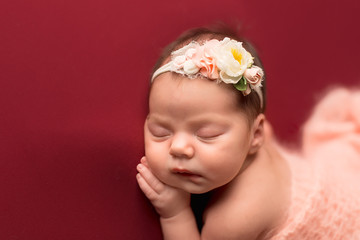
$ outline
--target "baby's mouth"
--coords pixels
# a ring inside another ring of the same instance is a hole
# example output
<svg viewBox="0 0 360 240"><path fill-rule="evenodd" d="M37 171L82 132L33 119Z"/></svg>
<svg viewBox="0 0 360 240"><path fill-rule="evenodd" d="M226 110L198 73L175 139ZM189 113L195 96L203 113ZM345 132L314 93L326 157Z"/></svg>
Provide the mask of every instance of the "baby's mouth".
<svg viewBox="0 0 360 240"><path fill-rule="evenodd" d="M190 173L184 172L178 172L177 174L185 177L195 176L199 176L198 175Z"/></svg>
<svg viewBox="0 0 360 240"><path fill-rule="evenodd" d="M185 177L191 177L195 178L196 177L200 177L200 175L192 172L190 170L184 169L174 169L171 171L177 175Z"/></svg>

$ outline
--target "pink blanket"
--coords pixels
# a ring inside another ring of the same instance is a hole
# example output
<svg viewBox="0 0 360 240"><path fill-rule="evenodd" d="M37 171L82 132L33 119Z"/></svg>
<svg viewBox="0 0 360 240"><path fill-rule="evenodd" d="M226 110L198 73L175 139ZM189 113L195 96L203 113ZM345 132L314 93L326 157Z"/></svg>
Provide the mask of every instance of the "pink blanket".
<svg viewBox="0 0 360 240"><path fill-rule="evenodd" d="M313 113L304 126L302 149L298 152L288 150L284 147L279 147L288 160L289 165L292 172L292 200L287 219L285 223L271 239L313 240L326 239L360 239L360 91L352 91L344 89L335 89L323 98L315 108Z"/></svg>

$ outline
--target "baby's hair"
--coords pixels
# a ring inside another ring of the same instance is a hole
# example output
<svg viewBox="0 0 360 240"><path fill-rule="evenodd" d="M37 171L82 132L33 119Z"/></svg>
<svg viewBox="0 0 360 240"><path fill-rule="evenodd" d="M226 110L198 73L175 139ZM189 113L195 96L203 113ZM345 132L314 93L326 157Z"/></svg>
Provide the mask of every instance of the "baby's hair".
<svg viewBox="0 0 360 240"><path fill-rule="evenodd" d="M260 59L259 58L254 47L247 41L238 35L236 31L224 24L217 24L207 27L203 27L191 29L187 31L182 34L174 41L164 48L161 55L154 66L152 74L163 65L170 60L171 53L176 50L179 49L193 41L199 42L199 43L207 41L207 40L216 39L220 41L226 37L243 43L243 47L254 57L254 65L264 69ZM238 99L238 103L241 110L245 112L249 117L250 121L254 120L260 113L264 113L266 105L266 84L264 79L261 89L263 97L263 106L261 107L260 99L258 95L255 91L251 91L251 93L245 96L240 92L234 88L234 90Z"/></svg>

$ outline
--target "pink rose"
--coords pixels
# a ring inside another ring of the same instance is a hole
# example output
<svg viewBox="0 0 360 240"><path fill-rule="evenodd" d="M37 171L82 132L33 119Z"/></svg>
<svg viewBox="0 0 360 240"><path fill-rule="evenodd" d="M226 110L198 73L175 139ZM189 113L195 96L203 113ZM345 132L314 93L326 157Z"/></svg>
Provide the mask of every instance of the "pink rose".
<svg viewBox="0 0 360 240"><path fill-rule="evenodd" d="M195 64L199 69L200 67L200 73L204 76L210 79L217 79L219 78L218 69L217 70L215 59L212 53L212 51L218 44L219 46L219 41L217 40L210 40L203 45L198 47L195 55L193 58L193 60Z"/></svg>
<svg viewBox="0 0 360 240"><path fill-rule="evenodd" d="M215 60L211 56L207 56L205 53L203 57L199 62L200 72L203 76L210 78L208 79L218 79L218 77L219 77L217 68L215 64Z"/></svg>
<svg viewBox="0 0 360 240"><path fill-rule="evenodd" d="M263 78L264 74L263 70L259 67L255 66L253 66L250 68L245 70L244 75L243 75L249 83L253 86L258 86L260 85Z"/></svg>

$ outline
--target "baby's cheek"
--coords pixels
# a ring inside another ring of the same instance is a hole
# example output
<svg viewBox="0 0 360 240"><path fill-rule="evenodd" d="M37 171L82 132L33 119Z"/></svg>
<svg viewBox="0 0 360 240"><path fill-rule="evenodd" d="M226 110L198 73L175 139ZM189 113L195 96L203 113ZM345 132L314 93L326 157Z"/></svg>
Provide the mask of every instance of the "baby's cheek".
<svg viewBox="0 0 360 240"><path fill-rule="evenodd" d="M145 138L145 154L149 167L149 168L154 175L160 180L165 183L168 183L169 181L170 174L169 169L169 161L168 163L169 157L169 152L167 144L163 142L156 142L149 140L147 141Z"/></svg>
<svg viewBox="0 0 360 240"><path fill-rule="evenodd" d="M145 146L145 155L150 169L154 174L158 175L163 169L166 165L166 164L164 161L164 157L162 153L161 148L154 146L151 144Z"/></svg>
<svg viewBox="0 0 360 240"><path fill-rule="evenodd" d="M152 159L153 161L150 161L149 164L149 168L153 175L162 182L168 184L168 175L169 173L165 166L166 166L166 163L164 163L161 161L155 161Z"/></svg>
<svg viewBox="0 0 360 240"><path fill-rule="evenodd" d="M156 161L156 160L160 155L162 151L158 144L154 143L151 141L146 141L145 139L145 155L147 159L148 162L151 162Z"/></svg>
<svg viewBox="0 0 360 240"><path fill-rule="evenodd" d="M155 154L157 149L158 149L157 145L155 144L150 140L146 138L145 137L145 142L144 140L145 146L145 155L147 158L148 162L153 160Z"/></svg>

